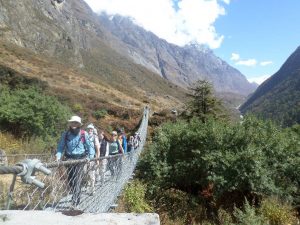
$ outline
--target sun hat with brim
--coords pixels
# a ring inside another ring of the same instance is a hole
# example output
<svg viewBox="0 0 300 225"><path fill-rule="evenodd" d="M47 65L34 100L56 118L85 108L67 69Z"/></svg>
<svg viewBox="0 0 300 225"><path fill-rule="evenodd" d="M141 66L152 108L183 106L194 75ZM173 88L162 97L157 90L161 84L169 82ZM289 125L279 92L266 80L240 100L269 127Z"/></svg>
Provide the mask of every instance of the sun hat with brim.
<svg viewBox="0 0 300 225"><path fill-rule="evenodd" d="M81 124L79 125L82 125L81 118L78 116L72 116L70 120L67 121L70 122L77 122Z"/></svg>
<svg viewBox="0 0 300 225"><path fill-rule="evenodd" d="M87 129L95 129L94 125L93 124L89 124L87 127Z"/></svg>

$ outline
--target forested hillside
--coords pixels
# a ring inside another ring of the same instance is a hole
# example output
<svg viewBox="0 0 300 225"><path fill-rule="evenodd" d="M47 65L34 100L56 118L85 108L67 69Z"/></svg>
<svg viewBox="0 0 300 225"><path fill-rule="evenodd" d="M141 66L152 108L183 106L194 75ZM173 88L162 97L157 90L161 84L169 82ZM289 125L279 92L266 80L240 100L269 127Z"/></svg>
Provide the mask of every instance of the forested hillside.
<svg viewBox="0 0 300 225"><path fill-rule="evenodd" d="M252 113L261 117L271 119L285 126L290 126L297 123L300 123L300 48L298 48L287 60L282 66L280 70L262 84L255 92L240 108L242 113Z"/></svg>

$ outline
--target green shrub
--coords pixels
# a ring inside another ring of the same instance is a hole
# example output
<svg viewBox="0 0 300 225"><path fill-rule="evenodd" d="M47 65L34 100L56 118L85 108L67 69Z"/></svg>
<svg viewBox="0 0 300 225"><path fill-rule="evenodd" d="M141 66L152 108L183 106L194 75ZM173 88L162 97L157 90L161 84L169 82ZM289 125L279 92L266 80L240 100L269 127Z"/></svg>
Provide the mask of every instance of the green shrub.
<svg viewBox="0 0 300 225"><path fill-rule="evenodd" d="M108 113L106 109L100 109L102 110L98 110L94 112L94 116L97 120L105 117Z"/></svg>
<svg viewBox="0 0 300 225"><path fill-rule="evenodd" d="M108 125L108 127L106 129L108 133L110 133L115 129L110 125Z"/></svg>
<svg viewBox="0 0 300 225"><path fill-rule="evenodd" d="M140 213L151 212L152 210L151 206L146 202L145 197L146 188L145 185L138 181L135 181L127 185L124 191L124 198L127 212L131 212Z"/></svg>
<svg viewBox="0 0 300 225"><path fill-rule="evenodd" d="M294 133L281 129L270 122L266 122L250 117L244 120L242 124L231 124L217 120L209 119L204 123L198 119L194 119L189 122L183 121L179 121L175 123L168 123L164 125L156 131L153 141L139 165L142 177L151 181L152 185L167 189L174 187L183 190L187 190L192 193L198 193L205 189L209 184L213 184L213 199L217 200L231 192L240 193L244 195L250 194L259 196L264 195L278 195L286 199L292 199L295 194L299 193L299 188L297 183L300 179L298 162L300 153L300 138Z"/></svg>
<svg viewBox="0 0 300 225"><path fill-rule="evenodd" d="M40 91L34 88L25 89L7 90L9 89L1 86L0 101L0 127L18 136L27 137L42 137L46 140L57 136L62 131L62 126L65 122L71 113L69 109L61 104L56 98L42 94Z"/></svg>
<svg viewBox="0 0 300 225"><path fill-rule="evenodd" d="M84 109L82 105L80 103L76 103L72 106L72 110L77 113L83 113Z"/></svg>
<svg viewBox="0 0 300 225"><path fill-rule="evenodd" d="M231 215L225 210L221 208L221 209L218 210L218 220L220 224L225 225L233 225L233 220Z"/></svg>
<svg viewBox="0 0 300 225"><path fill-rule="evenodd" d="M267 225L269 224L265 221L264 217L259 214L256 213L256 211L255 207L250 205L247 199L244 205L243 210L236 208L235 209L233 213L236 218L237 222L238 225Z"/></svg>
<svg viewBox="0 0 300 225"><path fill-rule="evenodd" d="M169 189L159 189L155 190L155 197L153 200L153 205L160 215L165 213L163 212L167 212L168 218L175 221L183 221L179 224L192 224L192 222L201 221L207 219L206 214L206 210L205 206L201 204L201 201L194 196L184 191L173 188ZM150 197L148 191L147 193L147 197Z"/></svg>
<svg viewBox="0 0 300 225"><path fill-rule="evenodd" d="M289 224L294 225L292 224L297 224L297 219L295 215L295 213L291 205L282 202L275 198L270 198L263 200L260 207L260 211L263 216L268 220L270 225L284 225Z"/></svg>

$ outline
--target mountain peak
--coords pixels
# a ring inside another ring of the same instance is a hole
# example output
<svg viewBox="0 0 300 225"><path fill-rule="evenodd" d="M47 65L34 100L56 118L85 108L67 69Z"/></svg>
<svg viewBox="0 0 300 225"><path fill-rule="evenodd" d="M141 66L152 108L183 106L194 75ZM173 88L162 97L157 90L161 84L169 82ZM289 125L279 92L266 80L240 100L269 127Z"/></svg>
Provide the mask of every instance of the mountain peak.
<svg viewBox="0 0 300 225"><path fill-rule="evenodd" d="M213 52L207 45L201 44L200 44L196 41L191 41L191 42L184 46L184 48L189 49L194 49L198 51L206 54L207 53L213 53Z"/></svg>

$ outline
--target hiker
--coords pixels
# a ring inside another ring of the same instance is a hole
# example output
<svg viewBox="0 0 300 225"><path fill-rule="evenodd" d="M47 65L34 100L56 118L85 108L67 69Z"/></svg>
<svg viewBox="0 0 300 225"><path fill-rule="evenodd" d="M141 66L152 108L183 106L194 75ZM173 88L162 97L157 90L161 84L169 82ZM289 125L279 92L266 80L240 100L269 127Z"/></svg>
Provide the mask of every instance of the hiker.
<svg viewBox="0 0 300 225"><path fill-rule="evenodd" d="M139 146L139 142L140 144L141 140L139 132L135 132L134 137L134 149L138 148Z"/></svg>
<svg viewBox="0 0 300 225"><path fill-rule="evenodd" d="M132 136L130 136L127 147L127 151L128 153L132 151L133 149L134 151L134 137Z"/></svg>
<svg viewBox="0 0 300 225"><path fill-rule="evenodd" d="M105 135L103 130L100 130L99 134L100 150L100 157L107 157L109 154L109 138ZM96 181L99 182L101 183L99 184L103 184L105 180L104 181L105 176L104 176L106 171L107 165L107 159L103 159L99 161L98 160L99 168L99 173L97 177L96 176Z"/></svg>
<svg viewBox="0 0 300 225"><path fill-rule="evenodd" d="M100 145L97 133L97 130L92 123L87 126L88 137L91 144L94 149L96 158L97 157L98 159L100 155ZM94 161L93 161L89 163L88 168L88 185L91 189L90 195L91 194L92 196L95 192L95 187L96 171L99 172L97 167L97 163Z"/></svg>
<svg viewBox="0 0 300 225"><path fill-rule="evenodd" d="M56 156L56 161L65 160L70 160L85 159L89 160L94 158L95 152L93 147L89 140L88 135L85 131L81 129L82 123L80 117L76 116L72 116L70 120L68 120L69 124L69 129L63 133L60 140L58 144ZM76 163L78 164L73 164L67 167L67 175L68 183L70 187L72 195L72 205L77 206L80 202L81 186L82 184L84 163Z"/></svg>
<svg viewBox="0 0 300 225"><path fill-rule="evenodd" d="M100 150L100 157L104 157L109 155L109 145L108 145L110 140L109 139L105 134L103 130L102 129L99 133Z"/></svg>
<svg viewBox="0 0 300 225"><path fill-rule="evenodd" d="M112 156L119 154L124 154L124 150L119 140L118 139L118 135L117 131L113 131L112 134L112 138L110 143L109 144L109 155ZM109 163L109 169L111 173L111 176L114 176L116 171L119 172L121 168L120 167L120 159L122 159L118 156L110 158Z"/></svg>
<svg viewBox="0 0 300 225"><path fill-rule="evenodd" d="M118 130L117 128L118 138L121 144L125 154L126 152L127 154L127 140L125 132L123 128L119 128Z"/></svg>

